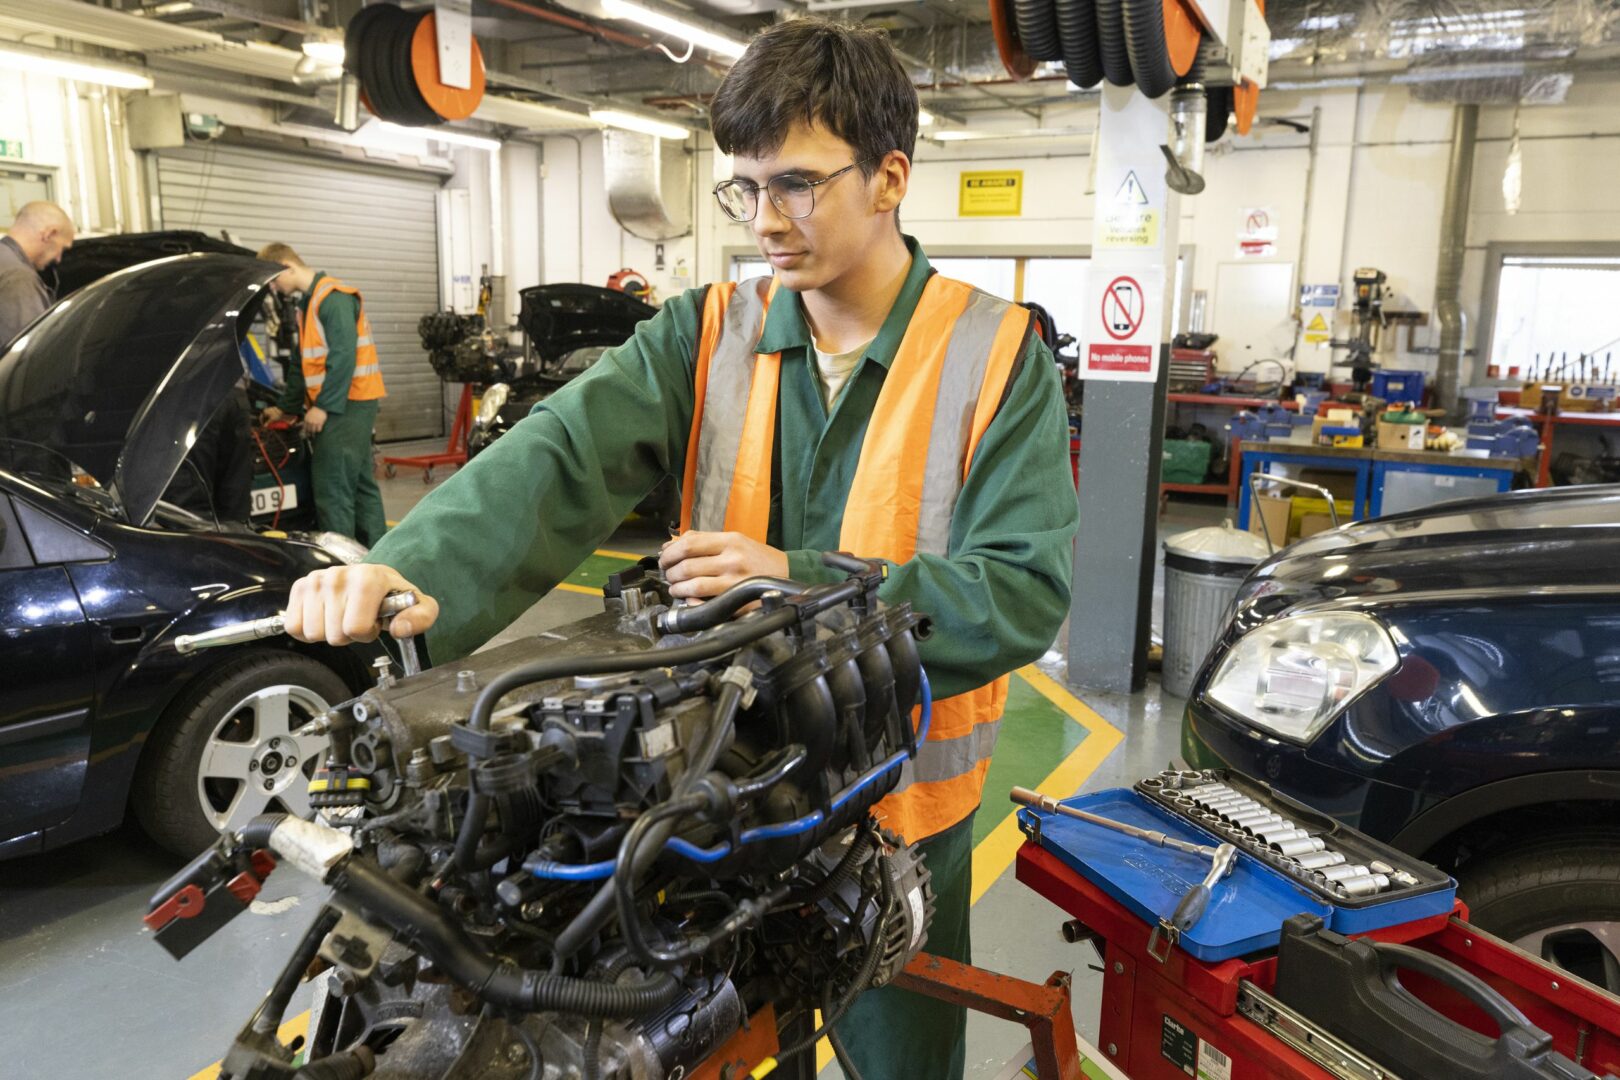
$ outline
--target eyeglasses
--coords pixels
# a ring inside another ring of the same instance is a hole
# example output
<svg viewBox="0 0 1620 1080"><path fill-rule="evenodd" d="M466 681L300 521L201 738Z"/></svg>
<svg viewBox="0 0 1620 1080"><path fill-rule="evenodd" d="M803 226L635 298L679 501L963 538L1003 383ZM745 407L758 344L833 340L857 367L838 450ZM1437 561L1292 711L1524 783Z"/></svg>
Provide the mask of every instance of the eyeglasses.
<svg viewBox="0 0 1620 1080"><path fill-rule="evenodd" d="M765 187L773 206L786 218L798 220L809 217L815 208L815 189L832 181L872 159L868 158L857 161L818 180L809 180L798 174L786 174L769 179ZM749 180L732 179L719 183L713 191L723 212L734 222L747 222L753 220L758 212L760 186Z"/></svg>

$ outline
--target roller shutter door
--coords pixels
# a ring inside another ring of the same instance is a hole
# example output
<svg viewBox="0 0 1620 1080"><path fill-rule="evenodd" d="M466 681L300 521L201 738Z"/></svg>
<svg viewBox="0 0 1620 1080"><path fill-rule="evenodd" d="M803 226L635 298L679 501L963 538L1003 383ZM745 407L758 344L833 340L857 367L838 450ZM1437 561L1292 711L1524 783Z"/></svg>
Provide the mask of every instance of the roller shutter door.
<svg viewBox="0 0 1620 1080"><path fill-rule="evenodd" d="M441 386L415 333L421 315L439 309L437 199L442 180L436 175L317 156L218 143L159 151L158 160L160 202L164 228L200 230L215 235L225 230L233 241L255 250L276 239L291 244L308 262L360 290L373 328L388 394L378 417L377 439L386 440L443 435L444 421Z"/></svg>

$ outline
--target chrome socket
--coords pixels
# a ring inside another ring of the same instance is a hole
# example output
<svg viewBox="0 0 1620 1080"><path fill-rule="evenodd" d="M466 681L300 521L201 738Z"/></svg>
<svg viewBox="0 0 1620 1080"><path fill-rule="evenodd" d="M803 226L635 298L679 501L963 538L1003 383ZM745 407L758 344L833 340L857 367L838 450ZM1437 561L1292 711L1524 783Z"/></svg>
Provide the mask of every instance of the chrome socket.
<svg viewBox="0 0 1620 1080"><path fill-rule="evenodd" d="M1291 822L1283 821L1274 826L1261 828L1254 830L1255 834L1269 844L1277 843L1287 840L1305 838L1310 836Z"/></svg>
<svg viewBox="0 0 1620 1080"><path fill-rule="evenodd" d="M1281 855L1296 859L1323 853L1324 843L1320 838L1306 834L1272 842L1270 846ZM1344 857L1340 856L1339 861Z"/></svg>
<svg viewBox="0 0 1620 1080"><path fill-rule="evenodd" d="M1389 887L1389 877L1380 873L1372 873L1340 880L1335 883L1336 889L1345 893L1352 897L1361 897L1373 895L1383 891Z"/></svg>
<svg viewBox="0 0 1620 1080"><path fill-rule="evenodd" d="M1270 824L1281 824L1283 820L1279 814L1265 810L1258 810L1238 815L1232 819L1234 823L1252 831L1257 831L1252 827Z"/></svg>
<svg viewBox="0 0 1620 1080"><path fill-rule="evenodd" d="M1303 870L1317 870L1345 863L1346 859L1342 852L1331 850L1315 850L1305 852L1295 856L1294 860Z"/></svg>
<svg viewBox="0 0 1620 1080"><path fill-rule="evenodd" d="M1363 876L1367 876L1370 872L1366 866L1346 863L1327 867L1317 871L1317 875L1328 881L1338 881Z"/></svg>

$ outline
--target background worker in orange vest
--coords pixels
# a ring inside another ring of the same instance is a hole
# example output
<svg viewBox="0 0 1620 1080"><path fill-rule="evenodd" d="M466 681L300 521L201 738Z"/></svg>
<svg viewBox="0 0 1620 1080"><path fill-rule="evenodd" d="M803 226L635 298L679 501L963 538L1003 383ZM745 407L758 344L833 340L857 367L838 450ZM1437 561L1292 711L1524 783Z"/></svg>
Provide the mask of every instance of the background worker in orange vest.
<svg viewBox="0 0 1620 1080"><path fill-rule="evenodd" d="M281 295L301 294L300 366L290 371L280 402L262 414L267 421L301 411L305 428L313 437L312 479L318 526L374 546L388 531L380 492L372 474L372 438L380 401L386 395L377 353L360 293L340 281L308 266L288 244L272 243L258 253L258 258L283 265L287 269L272 281L272 288Z"/></svg>
<svg viewBox="0 0 1620 1080"><path fill-rule="evenodd" d="M898 228L918 125L918 100L906 71L882 33L806 17L766 29L728 73L711 106L716 145L733 156L733 176L714 191L723 213L749 226L775 277L685 292L419 504L362 565L321 571L296 583L288 604L287 632L336 644L374 635L377 607L388 589L415 589L421 602L392 620L394 634L425 633L438 664L475 650L566 577L664 475L682 477L684 532L660 556L677 598L710 598L744 578L773 574L811 583L838 579L819 559L833 549L892 562L880 595L930 615L935 632L920 648L938 699L929 736L893 793L874 808L883 824L921 847L938 897L927 950L968 961L972 826L1006 694L1005 675L1049 648L1067 610L1077 507L1067 459L1067 415L1054 362L1023 309L934 274L921 247ZM965 1012L891 987L864 994L837 1026L866 1080L951 1080L964 1070Z"/></svg>

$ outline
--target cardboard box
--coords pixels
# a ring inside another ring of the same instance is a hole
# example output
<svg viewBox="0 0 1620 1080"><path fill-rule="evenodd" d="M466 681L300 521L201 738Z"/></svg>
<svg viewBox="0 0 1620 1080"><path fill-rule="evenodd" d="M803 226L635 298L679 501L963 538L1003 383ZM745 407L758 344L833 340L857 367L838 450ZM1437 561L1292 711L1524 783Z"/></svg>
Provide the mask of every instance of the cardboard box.
<svg viewBox="0 0 1620 1080"><path fill-rule="evenodd" d="M1332 527L1332 517L1327 500L1307 495L1293 496L1290 518L1289 531L1294 538L1301 538L1314 534L1306 531L1307 519L1320 517L1324 523L1316 532ZM1348 523L1353 519L1354 499L1334 499L1340 523Z"/></svg>
<svg viewBox="0 0 1620 1080"><path fill-rule="evenodd" d="M1248 530L1264 538L1268 537L1273 546L1280 548L1288 543L1294 501L1291 497L1262 494L1252 497Z"/></svg>
<svg viewBox="0 0 1620 1080"><path fill-rule="evenodd" d="M1304 539L1329 530L1334 527L1331 516L1324 513L1309 513L1302 515L1299 532L1299 538Z"/></svg>
<svg viewBox="0 0 1620 1080"><path fill-rule="evenodd" d="M1376 445L1378 449L1395 450L1423 450L1427 423L1420 422L1416 423L1390 422L1379 416L1377 427Z"/></svg>
<svg viewBox="0 0 1620 1080"><path fill-rule="evenodd" d="M1297 479L1303 482L1324 488L1342 505L1356 496L1356 474L1348 468L1336 469L1306 468L1300 470ZM1317 503L1325 509L1325 504L1318 499Z"/></svg>

